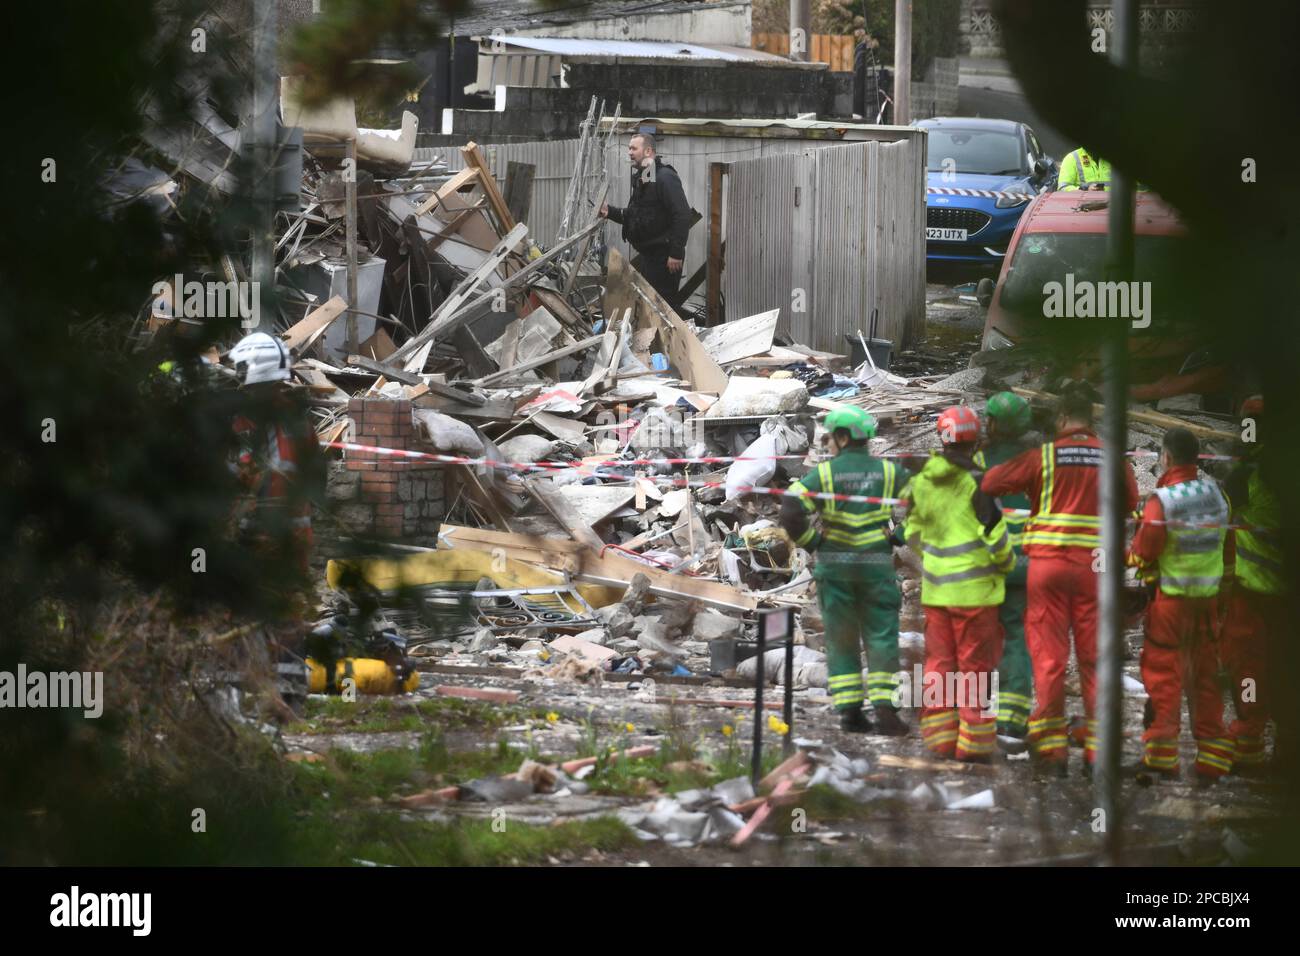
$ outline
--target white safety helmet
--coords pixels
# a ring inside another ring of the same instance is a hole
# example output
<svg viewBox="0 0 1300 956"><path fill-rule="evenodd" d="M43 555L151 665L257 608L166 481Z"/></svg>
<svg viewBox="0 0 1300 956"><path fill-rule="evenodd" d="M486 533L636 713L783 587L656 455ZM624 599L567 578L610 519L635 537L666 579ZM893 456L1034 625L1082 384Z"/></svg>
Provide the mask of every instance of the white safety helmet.
<svg viewBox="0 0 1300 956"><path fill-rule="evenodd" d="M229 351L228 356L246 385L290 380L290 352L280 340L265 332L255 332L244 337Z"/></svg>

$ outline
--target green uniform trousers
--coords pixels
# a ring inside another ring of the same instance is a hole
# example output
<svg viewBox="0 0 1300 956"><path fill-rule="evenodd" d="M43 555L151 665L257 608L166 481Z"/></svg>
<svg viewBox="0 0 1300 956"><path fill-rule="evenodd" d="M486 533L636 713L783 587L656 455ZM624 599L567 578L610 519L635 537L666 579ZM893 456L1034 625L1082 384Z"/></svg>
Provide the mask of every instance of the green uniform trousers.
<svg viewBox="0 0 1300 956"><path fill-rule="evenodd" d="M1027 592L1024 584L1014 585L1008 580L1004 601L1000 608L999 617L1004 630L1003 655L999 670L997 730L999 734L1023 738L1027 732L1033 694L1031 661L1025 638L1024 622L1027 603Z"/></svg>
<svg viewBox="0 0 1300 956"><path fill-rule="evenodd" d="M842 567L833 569L838 573L816 575L819 600L823 618L828 667L828 686L836 711L860 708L865 700L862 673L861 645L865 644L869 666L865 697L876 707L892 706L897 686L897 674L900 668L898 642L901 596L891 558L886 554L887 563L855 568L851 574L845 574Z"/></svg>

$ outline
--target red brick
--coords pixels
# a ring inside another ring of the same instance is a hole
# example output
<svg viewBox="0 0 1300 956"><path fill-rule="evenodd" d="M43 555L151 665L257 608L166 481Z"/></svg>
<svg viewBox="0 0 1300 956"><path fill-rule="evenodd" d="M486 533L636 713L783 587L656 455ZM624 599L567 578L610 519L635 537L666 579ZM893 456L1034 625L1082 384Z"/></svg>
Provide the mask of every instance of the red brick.
<svg viewBox="0 0 1300 956"><path fill-rule="evenodd" d="M377 463L372 461L352 461L350 460L346 462L346 469L350 471L356 471L371 472L375 471L377 467Z"/></svg>
<svg viewBox="0 0 1300 956"><path fill-rule="evenodd" d="M395 517L400 525L400 523L404 508L403 502L383 502L376 505L376 516L388 516Z"/></svg>
<svg viewBox="0 0 1300 956"><path fill-rule="evenodd" d="M395 402L396 410L397 412L402 413L409 418L411 411L411 400L403 399Z"/></svg>
<svg viewBox="0 0 1300 956"><path fill-rule="evenodd" d="M348 412L354 417L364 412L364 398L357 397L349 398L348 405Z"/></svg>
<svg viewBox="0 0 1300 956"><path fill-rule="evenodd" d="M395 488L397 484L395 476L378 471L365 473L362 477L362 483L363 487L382 487Z"/></svg>
<svg viewBox="0 0 1300 956"><path fill-rule="evenodd" d="M347 453L349 461L375 461L379 456L377 452L358 450L349 450ZM369 444L366 442L359 442L359 444Z"/></svg>

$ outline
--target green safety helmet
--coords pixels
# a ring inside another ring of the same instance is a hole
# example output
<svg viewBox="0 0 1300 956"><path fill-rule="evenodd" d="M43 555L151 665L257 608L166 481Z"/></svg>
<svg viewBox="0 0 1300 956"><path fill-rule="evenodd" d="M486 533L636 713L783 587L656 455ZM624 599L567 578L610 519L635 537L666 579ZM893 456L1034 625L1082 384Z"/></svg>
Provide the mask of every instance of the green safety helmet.
<svg viewBox="0 0 1300 956"><path fill-rule="evenodd" d="M844 405L836 408L828 413L824 422L825 429L832 434L837 430L842 428L847 430L853 439L870 439L875 435L877 424L873 416L861 407L850 405Z"/></svg>
<svg viewBox="0 0 1300 956"><path fill-rule="evenodd" d="M988 417L997 421L1000 431L1013 437L1022 433L1028 429L1031 423L1031 412L1029 404L1024 398L1009 391L1004 391L995 394L989 398L986 410Z"/></svg>

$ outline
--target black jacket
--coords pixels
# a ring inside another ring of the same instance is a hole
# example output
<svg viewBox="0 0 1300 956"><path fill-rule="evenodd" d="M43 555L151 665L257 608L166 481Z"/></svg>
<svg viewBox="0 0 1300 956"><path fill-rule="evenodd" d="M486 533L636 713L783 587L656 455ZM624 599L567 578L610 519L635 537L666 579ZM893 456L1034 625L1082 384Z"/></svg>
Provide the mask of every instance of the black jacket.
<svg viewBox="0 0 1300 956"><path fill-rule="evenodd" d="M676 170L656 156L653 169L632 169L630 173L632 189L630 201L626 207L609 206L608 219L622 224L622 238L642 253L665 249L669 258L684 259L688 233L692 222L691 210Z"/></svg>

